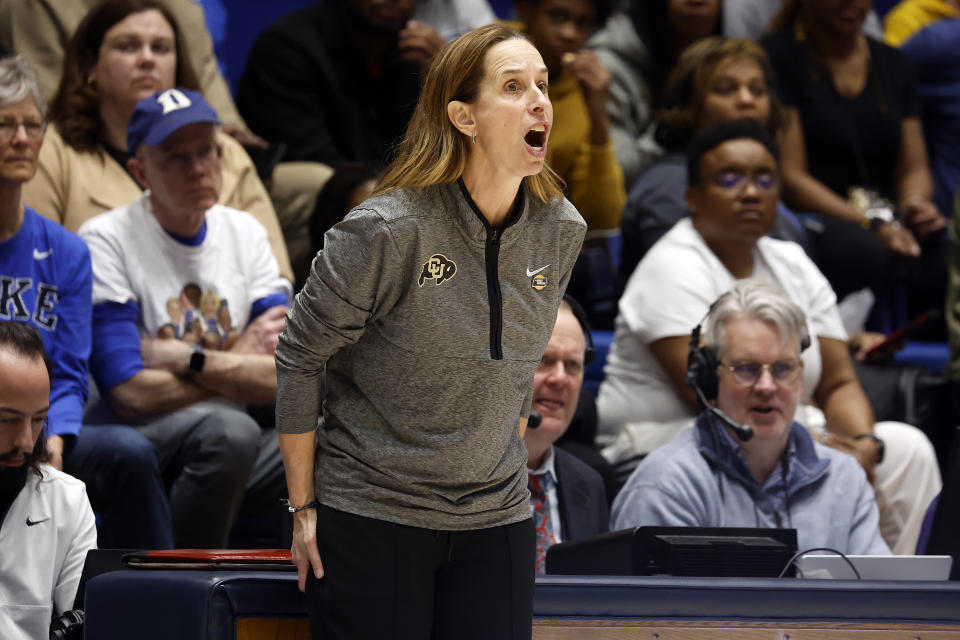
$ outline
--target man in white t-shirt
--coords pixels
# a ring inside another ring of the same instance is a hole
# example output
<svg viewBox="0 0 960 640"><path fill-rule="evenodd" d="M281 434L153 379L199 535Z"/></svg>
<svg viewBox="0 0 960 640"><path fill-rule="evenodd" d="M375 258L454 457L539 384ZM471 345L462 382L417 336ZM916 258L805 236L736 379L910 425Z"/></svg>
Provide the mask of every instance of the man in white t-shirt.
<svg viewBox="0 0 960 640"><path fill-rule="evenodd" d="M108 406L122 419L137 426L157 447L162 473L171 478L170 501L176 547L223 547L244 496L267 505L283 491L282 466L275 436L262 430L244 409L244 405L273 405L277 391L273 354L290 296L290 283L281 277L264 229L251 215L216 204L221 190L221 150L216 139L218 116L197 92L172 88L144 99L136 106L128 126L129 171L147 190L136 202L90 219L79 231L90 248L94 275L93 297L94 313L91 370Z"/></svg>

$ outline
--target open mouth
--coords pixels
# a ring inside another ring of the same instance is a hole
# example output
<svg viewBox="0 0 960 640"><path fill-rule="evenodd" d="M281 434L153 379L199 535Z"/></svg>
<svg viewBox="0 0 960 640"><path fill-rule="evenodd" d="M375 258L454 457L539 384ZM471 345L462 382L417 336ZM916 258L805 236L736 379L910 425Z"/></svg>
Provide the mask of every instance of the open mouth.
<svg viewBox="0 0 960 640"><path fill-rule="evenodd" d="M546 142L546 126L543 124L537 124L528 131L524 137L524 139L527 144L535 149L539 150L543 148Z"/></svg>
<svg viewBox="0 0 960 640"><path fill-rule="evenodd" d="M564 404L562 401L545 398L540 398L536 400L536 404L540 405L543 408L552 411L557 411L563 408Z"/></svg>

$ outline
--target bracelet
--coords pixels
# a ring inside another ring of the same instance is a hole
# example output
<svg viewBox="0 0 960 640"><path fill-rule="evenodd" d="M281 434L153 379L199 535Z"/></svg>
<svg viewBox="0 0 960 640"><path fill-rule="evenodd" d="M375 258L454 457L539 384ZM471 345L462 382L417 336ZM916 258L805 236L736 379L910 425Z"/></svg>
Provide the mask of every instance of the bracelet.
<svg viewBox="0 0 960 640"><path fill-rule="evenodd" d="M287 509L289 513L293 513L294 514L307 509L312 509L316 508L320 506L318 501L313 500L303 505L298 507L291 506L288 501Z"/></svg>
<svg viewBox="0 0 960 640"><path fill-rule="evenodd" d="M854 440L871 439L875 444L877 451L877 465L883 461L885 453L885 442L872 433L866 433L854 436Z"/></svg>

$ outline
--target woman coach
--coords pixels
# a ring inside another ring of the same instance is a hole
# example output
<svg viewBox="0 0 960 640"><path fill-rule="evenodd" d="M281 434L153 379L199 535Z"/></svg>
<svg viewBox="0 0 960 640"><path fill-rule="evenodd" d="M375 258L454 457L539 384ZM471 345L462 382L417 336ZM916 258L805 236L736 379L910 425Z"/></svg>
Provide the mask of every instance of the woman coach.
<svg viewBox="0 0 960 640"><path fill-rule="evenodd" d="M328 233L308 280L290 312L276 353L279 382L277 419L295 523L292 553L308 595L312 629L324 638L382 638L401 632L404 638L530 638L534 574L534 534L530 519L522 433L531 404L533 375L546 344L586 227L576 210L563 198L558 179L543 163L552 121L545 64L529 41L501 24L470 31L447 46L433 64L403 143L375 193ZM321 374L325 370L326 395L321 409Z"/></svg>

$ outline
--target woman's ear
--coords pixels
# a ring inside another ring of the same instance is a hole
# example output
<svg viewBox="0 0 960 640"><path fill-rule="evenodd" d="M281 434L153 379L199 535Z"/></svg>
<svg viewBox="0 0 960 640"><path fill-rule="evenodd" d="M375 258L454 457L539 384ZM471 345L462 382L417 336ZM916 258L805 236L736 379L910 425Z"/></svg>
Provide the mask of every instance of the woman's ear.
<svg viewBox="0 0 960 640"><path fill-rule="evenodd" d="M471 138L476 134L476 123L473 116L471 105L462 101L454 100L448 103L447 108L448 117L453 125L461 132Z"/></svg>

